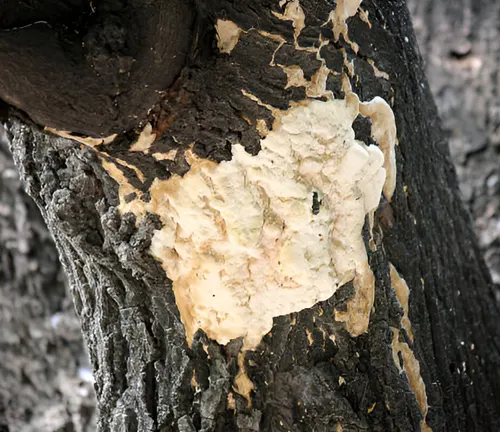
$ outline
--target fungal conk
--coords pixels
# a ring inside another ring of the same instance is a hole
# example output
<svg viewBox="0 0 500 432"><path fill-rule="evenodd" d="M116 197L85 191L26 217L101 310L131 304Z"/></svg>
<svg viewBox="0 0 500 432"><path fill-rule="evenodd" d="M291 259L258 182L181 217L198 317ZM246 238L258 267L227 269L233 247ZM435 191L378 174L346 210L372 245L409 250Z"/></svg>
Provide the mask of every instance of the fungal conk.
<svg viewBox="0 0 500 432"><path fill-rule="evenodd" d="M329 298L339 286L355 278L357 274L368 271L366 253L361 234L366 215L377 207L385 180L384 157L378 147L365 145L355 140L352 124L358 113L358 106L343 100L323 101L309 100L284 112L266 137L261 140L261 151L255 156L248 154L241 145L232 145L232 161L218 163L193 157L190 171L182 177L174 176L168 180L155 180L150 190L151 198L139 213L149 212L159 215L164 227L154 233L151 250L173 283L176 299L189 341L200 327L212 338L222 344L243 336L246 349L254 348L271 328L274 317L299 311ZM137 201L123 206L137 210Z"/></svg>
<svg viewBox="0 0 500 432"><path fill-rule="evenodd" d="M396 139L395 121L390 106L380 97L364 103L352 91L347 77L342 78L346 99L336 100L327 88L327 79L331 72L321 58L319 48L312 48L322 65L308 82L300 66L274 64L274 56L286 41L282 37L259 31L261 37L274 39L280 43L270 62L271 67L281 68L287 79L287 87L305 87L307 99L290 104L289 109L283 111L265 103L245 89L241 90L243 95L272 113L275 119L270 131L263 120L257 120L256 127L261 135L261 149L257 155L250 155L241 144L232 144L232 160L218 163L196 157L190 150L185 154L191 169L183 176L173 175L167 180L156 178L149 189L149 200L141 200L142 193L131 185L115 163L103 160L103 166L120 186L120 213L134 212L138 225L147 212L160 216L162 228L154 232L150 250L172 282L176 300L189 344L198 328L222 345L236 338L244 338L244 349L254 349L271 329L275 317L301 311L331 297L338 288L351 280L357 293L344 312L335 311L335 319L346 322L346 328L354 337L367 330L374 297L374 277L368 263L362 231L367 215L371 222L383 192L390 201L395 185L395 166L394 147ZM245 32L230 21L217 20L218 47L221 53L230 54ZM342 0L328 18L337 34L347 35L346 19L356 13L361 0ZM305 25L304 12L298 0L287 3L284 13L275 13L276 18L293 22L296 49L301 49L297 39ZM359 114L372 119L372 136L379 146L365 144L356 140L352 125ZM147 129L132 150L148 152L153 131ZM176 156L154 153L157 160ZM320 38L319 47L329 42Z"/></svg>

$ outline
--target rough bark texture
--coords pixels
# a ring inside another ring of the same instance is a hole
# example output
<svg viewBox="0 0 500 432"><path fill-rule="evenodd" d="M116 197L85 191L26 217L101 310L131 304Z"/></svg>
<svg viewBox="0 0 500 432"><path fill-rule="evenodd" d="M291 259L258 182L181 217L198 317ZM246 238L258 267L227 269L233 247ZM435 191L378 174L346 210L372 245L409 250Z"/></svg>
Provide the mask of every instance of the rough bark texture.
<svg viewBox="0 0 500 432"><path fill-rule="evenodd" d="M463 196L474 218L480 244L495 283L500 284L500 226L498 222L500 211L500 177L499 164L500 140L499 77L500 53L496 42L500 36L499 23L500 5L494 1L417 1L409 0L409 4L420 48L426 64L426 72L442 118L444 130L450 142L451 153L456 166Z"/></svg>
<svg viewBox="0 0 500 432"><path fill-rule="evenodd" d="M371 0L363 3L372 24L371 30L359 15L349 20L349 37L360 45L357 56L345 41L330 44L320 51L330 70L346 72L339 48L345 48L355 70L354 90L363 101L379 94L392 104L398 126L398 182L393 201L380 210L375 227L377 250L368 254L376 277L375 301L368 332L354 339L334 317L334 309L342 309L355 293L348 286L338 291L330 300L295 314L279 317L257 350L245 353L246 371L255 388L251 395L252 406L233 389L241 341L220 346L198 331L191 349L187 345L171 287L159 264L147 253L152 232L160 226L157 217L147 217L136 229L134 217L118 215L117 185L102 168L101 158L119 158L142 169L147 179L144 183L124 169L124 175L139 188L147 192L153 178L185 172L189 167L183 158L159 164L149 157L128 152L134 136L124 135L106 149L107 155L46 134L32 124L26 125L14 118L8 123L13 152L29 193L34 197L55 238L66 269L94 367L101 430L222 431L299 431L362 430L419 430L423 416L406 375L399 373L391 348L392 328L401 329L401 310L390 284L388 261L395 265L410 287L409 315L415 342L402 330L401 337L415 353L426 388L429 410L425 422L434 430L498 430L499 405L494 396L500 392L498 311L488 273L477 248L469 218L460 201L456 178L423 71L405 4L395 0L379 4ZM308 77L319 67L310 53L293 50L294 31L291 22L277 19L270 11L281 11L277 4L265 1L232 3L223 1L199 3L200 20L208 26L218 18L229 19L246 31L230 56L216 54L213 31L198 34L197 52L161 105L151 116L156 130L164 133L155 145L158 152L187 148L194 141L196 154L218 161L231 158L229 143L240 141L251 154L259 151L259 136L252 123L263 117L271 128L270 112L241 95L242 88L276 108L286 108L290 101L305 99L303 88L286 88L286 75L268 63L279 43L249 29L253 28L281 35L287 42L276 52L276 63L301 66ZM319 25L326 21L333 5L326 1L302 1L308 24L297 40L301 46L317 44L319 33L332 40L333 34ZM331 74L327 88L338 97L343 97L339 79ZM376 77L368 57L390 76L390 82Z"/></svg>
<svg viewBox="0 0 500 432"><path fill-rule="evenodd" d="M74 316L72 300L68 295L57 252L37 207L22 189L17 172L8 149L3 128L0 128L0 137L0 257L0 430L4 432L8 424L11 431L35 432L74 431L90 431L95 421L95 403L91 382L81 373L90 368L82 343L79 323Z"/></svg>

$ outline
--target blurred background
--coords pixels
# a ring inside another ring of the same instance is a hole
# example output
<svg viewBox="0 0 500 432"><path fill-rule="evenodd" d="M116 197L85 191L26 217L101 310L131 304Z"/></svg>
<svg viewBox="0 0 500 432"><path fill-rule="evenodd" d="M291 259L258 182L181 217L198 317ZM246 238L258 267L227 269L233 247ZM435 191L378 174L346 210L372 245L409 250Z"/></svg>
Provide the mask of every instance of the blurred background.
<svg viewBox="0 0 500 432"><path fill-rule="evenodd" d="M35 205L23 191L8 149L6 137L0 128L0 432L6 418L13 432L90 432L95 430L95 401L91 371L65 278L58 260L58 253ZM495 284L500 285L500 45L500 2L493 0L408 0L420 49L425 62L428 77L442 120L458 175L464 201L470 210L482 250Z"/></svg>

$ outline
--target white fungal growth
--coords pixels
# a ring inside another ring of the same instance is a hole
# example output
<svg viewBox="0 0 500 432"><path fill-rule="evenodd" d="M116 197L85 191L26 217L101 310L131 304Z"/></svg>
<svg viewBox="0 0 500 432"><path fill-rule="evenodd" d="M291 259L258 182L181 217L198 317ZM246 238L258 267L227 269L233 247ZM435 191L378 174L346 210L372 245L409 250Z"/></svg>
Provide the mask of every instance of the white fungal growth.
<svg viewBox="0 0 500 432"><path fill-rule="evenodd" d="M396 122L394 114L390 105L382 98L378 96L374 97L371 101L364 102L360 102L357 94L353 93L351 84L346 74L343 74L342 87L348 98L354 99L359 106L359 113L372 121L371 132L371 136L377 143L384 155L384 167L386 170L386 178L383 191L387 200L391 201L395 189L397 176L396 163L395 146L398 144Z"/></svg>
<svg viewBox="0 0 500 432"><path fill-rule="evenodd" d="M324 97L328 99L333 99L333 93L327 89L327 80L331 71L327 68L325 64L322 64L312 76L309 82L304 76L303 70L297 65L288 66L278 65L287 75L287 84L285 88L294 87L305 87L307 97L314 98Z"/></svg>
<svg viewBox="0 0 500 432"><path fill-rule="evenodd" d="M390 78L389 74L379 69L376 65L373 59L368 59L368 63L372 66L374 73L375 76L379 78L382 78L386 80L389 80Z"/></svg>
<svg viewBox="0 0 500 432"><path fill-rule="evenodd" d="M387 200L391 201L396 185L396 165L395 146L397 143L397 135L396 124L394 114L389 104L382 98L378 96L369 101L360 103L359 108L362 115L371 119L372 123L371 134L373 138L378 144L384 155L384 166L387 175L383 191Z"/></svg>
<svg viewBox="0 0 500 432"><path fill-rule="evenodd" d="M401 277L392 263L389 263L390 269L391 284L397 298L403 310L403 316L401 320L403 328L405 329L411 341L414 339L413 333L411 327L411 323L408 316L409 310L409 299L410 291L408 286L405 280Z"/></svg>
<svg viewBox="0 0 500 432"><path fill-rule="evenodd" d="M261 142L261 151L255 156L248 154L241 145L233 145L231 161L217 163L192 157L190 171L182 177L174 176L167 180L156 179L150 189L151 200L147 202L137 199L127 202L121 199L120 212L132 211L140 220L147 211L160 216L164 227L154 233L151 251L172 281L176 299L189 343L199 327L213 339L224 345L233 338L244 337L245 349L254 349L272 327L273 317L303 310L331 297L338 287L353 279L373 282L361 233L366 214L377 208L385 179L384 154L375 146L367 146L355 140L352 124L358 113L359 107L353 98L323 102L315 100L305 101L281 113L273 128ZM105 167L120 184L120 195L131 192L129 183L106 163ZM319 204L319 212L312 209Z"/></svg>
<svg viewBox="0 0 500 432"><path fill-rule="evenodd" d="M361 20L367 24L370 29L372 28L372 24L369 19L369 13L361 8L359 8L359 16Z"/></svg>
<svg viewBox="0 0 500 432"><path fill-rule="evenodd" d="M426 424L426 417L428 410L426 387L420 372L420 365L412 349L406 342L400 341L400 330L395 328L391 328L393 333L392 350L394 362L400 373L405 372L409 385L415 396L424 417L421 422L421 431L432 432L432 429ZM401 324L412 343L414 338L408 314L410 290L405 280L401 277L392 263L389 263L390 269L391 284L398 301L403 309L403 316L401 320ZM400 355L404 363L401 365L399 359Z"/></svg>
<svg viewBox="0 0 500 432"><path fill-rule="evenodd" d="M290 87L306 87L309 85L309 81L306 80L304 73L301 67L297 65L287 66L281 65L277 65L287 74L287 84L285 88L286 89Z"/></svg>
<svg viewBox="0 0 500 432"><path fill-rule="evenodd" d="M153 153L152 155L155 159L159 161L164 160L169 160L174 161L176 157L178 151L177 149L173 149L165 153L159 153L161 152Z"/></svg>
<svg viewBox="0 0 500 432"><path fill-rule="evenodd" d="M416 358L414 353L407 343L399 341L399 329L390 327L393 333L392 346L393 360L400 373L405 372L407 377L409 386L415 395L417 401L424 418L421 421L421 431L432 432L432 429L427 425L426 420L428 409L427 397L425 384L421 375L419 362ZM401 366L399 358L400 354L403 361Z"/></svg>

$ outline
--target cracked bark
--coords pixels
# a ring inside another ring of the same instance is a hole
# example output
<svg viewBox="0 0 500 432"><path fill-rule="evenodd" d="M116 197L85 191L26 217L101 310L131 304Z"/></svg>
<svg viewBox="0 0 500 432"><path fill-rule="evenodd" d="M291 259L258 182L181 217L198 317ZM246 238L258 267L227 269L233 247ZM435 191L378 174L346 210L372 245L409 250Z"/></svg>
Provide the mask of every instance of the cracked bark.
<svg viewBox="0 0 500 432"><path fill-rule="evenodd" d="M369 261L376 278L374 306L368 332L354 339L334 317L334 309L342 310L355 293L348 283L330 299L302 312L278 317L258 348L245 354L245 369L254 386L250 403L234 390L241 340L220 346L199 331L189 349L171 286L159 264L147 253L153 231L162 225L158 218L150 214L136 228L134 216L118 214L118 187L101 165L102 152L140 168L147 180L141 181L132 169L122 172L137 189L147 193L153 179L185 174L189 167L182 152L194 142L193 151L200 157L219 161L231 159L231 143L240 142L252 154L258 153L260 137L254 123L261 118L272 128L270 112L241 94L243 88L275 108L286 109L290 102L305 100L305 88L287 87L286 73L268 63L275 51L275 64L300 65L309 80L320 65L313 54L295 49L293 23L278 19L271 11L281 11L277 2L215 1L197 2L194 44L185 68L148 118L160 136L149 153L177 150L177 159L159 161L146 154L128 151L136 135L132 132L122 134L111 144L93 149L48 134L18 111L11 108L8 126L14 156L28 191L36 201L54 237L71 284L72 293L94 367L101 430L151 431L240 431L420 430L423 415L406 374L400 373L392 353L392 328L400 330L399 342L409 345L420 365L420 374L425 384L428 406L426 424L434 430L498 430L500 372L498 311L492 285L472 231L469 217L461 203L455 174L418 53L406 6L400 1L364 2L372 28L358 15L348 20L349 38L360 46L357 55L344 40L323 47L320 52L330 70L347 73L341 49L354 64L353 89L363 101L379 95L391 103L398 128L397 187L392 202L381 206L376 218L376 251L369 251ZM301 1L307 22L297 41L301 47L317 45L319 34L333 40L332 31L322 26L333 6L327 1ZM217 55L213 25L218 18L230 20L246 31L230 55ZM412 325L413 343L400 321L403 314L390 283L389 261L405 279L410 289L408 317ZM108 133L108 125L98 130L66 124L57 109L31 114L29 101L18 106L34 117L76 132ZM330 74L326 86L338 98L344 97L339 75ZM250 29L281 35L287 42L277 51L279 42ZM376 76L368 58L390 77L389 81ZM356 127L358 139L370 141L362 124Z"/></svg>
<svg viewBox="0 0 500 432"><path fill-rule="evenodd" d="M474 218L480 245L495 283L500 285L500 260L499 235L497 223L500 206L499 198L500 174L498 166L498 154L500 148L498 94L498 69L500 62L500 54L493 42L499 35L498 20L500 5L490 0L471 3L465 1L456 3L415 1L408 2L431 86L443 121L443 128L449 140L452 157L456 165L462 194Z"/></svg>
<svg viewBox="0 0 500 432"><path fill-rule="evenodd" d="M91 383L83 380L78 376L80 368L88 368L88 360L84 351L79 323L75 316L56 248L37 207L24 192L5 140L4 131L0 126L0 334L0 431L20 431L52 432L56 430L72 430L76 432L92 431L95 420L95 402Z"/></svg>

